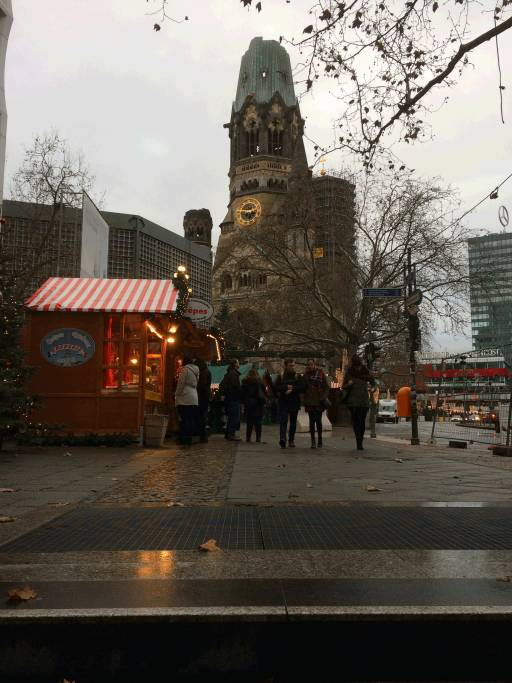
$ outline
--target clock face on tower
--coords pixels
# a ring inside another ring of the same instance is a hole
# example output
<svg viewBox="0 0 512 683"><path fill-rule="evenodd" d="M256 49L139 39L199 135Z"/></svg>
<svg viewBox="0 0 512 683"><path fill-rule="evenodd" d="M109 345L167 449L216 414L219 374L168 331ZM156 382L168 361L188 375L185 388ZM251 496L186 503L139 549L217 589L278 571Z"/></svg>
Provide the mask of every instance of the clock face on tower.
<svg viewBox="0 0 512 683"><path fill-rule="evenodd" d="M236 215L237 221L240 225L247 226L254 224L261 215L262 209L260 202L253 198L249 198L242 201L236 211Z"/></svg>

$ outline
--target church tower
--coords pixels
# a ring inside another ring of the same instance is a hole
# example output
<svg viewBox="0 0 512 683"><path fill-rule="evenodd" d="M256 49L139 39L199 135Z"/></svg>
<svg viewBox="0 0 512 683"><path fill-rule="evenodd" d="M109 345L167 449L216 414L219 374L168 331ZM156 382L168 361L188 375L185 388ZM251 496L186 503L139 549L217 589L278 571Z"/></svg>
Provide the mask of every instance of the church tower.
<svg viewBox="0 0 512 683"><path fill-rule="evenodd" d="M229 129L230 145L229 194L228 214L221 225L222 234L253 224L262 214L273 210L276 198L287 191L289 177L293 167L307 171L307 163L302 136L304 124L295 94L289 54L278 42L257 37L251 41L249 48L242 58L235 100L233 104L230 122L224 126Z"/></svg>
<svg viewBox="0 0 512 683"><path fill-rule="evenodd" d="M308 169L303 140L304 123L295 94L290 59L284 47L276 41L255 37L241 60L237 89L230 120L224 127L228 129L230 141L229 196L227 215L220 226L221 230L213 273L213 296L217 309L229 307L231 313L237 309L256 309L258 297L265 296L266 280L260 269L252 268L254 254L241 253L237 248L242 231L256 229L260 222L279 214L293 172L307 173Z"/></svg>

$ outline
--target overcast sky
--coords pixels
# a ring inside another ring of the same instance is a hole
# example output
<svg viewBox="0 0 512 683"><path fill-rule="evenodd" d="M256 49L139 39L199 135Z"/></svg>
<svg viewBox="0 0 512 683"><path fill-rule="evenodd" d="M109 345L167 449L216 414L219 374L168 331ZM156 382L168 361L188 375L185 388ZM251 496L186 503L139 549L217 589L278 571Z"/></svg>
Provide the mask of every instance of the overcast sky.
<svg viewBox="0 0 512 683"><path fill-rule="evenodd" d="M278 39L280 34L299 35L313 0L295 0L290 5L280 0L265 0L263 13L245 11L237 0L176 0L170 3L170 11L177 19L187 14L190 21L177 25L166 21L158 34L151 29L156 18L144 14L158 5L158 0L13 0L14 21L7 53L6 90L8 111L6 193L9 197L9 178L22 162L23 150L37 133L55 129L84 154L96 179L97 196L105 191L104 209L139 214L181 234L183 214L190 208L209 208L216 226L224 218L228 197L229 139L222 124L228 121L236 87L240 59L253 36ZM434 140L398 152L421 176L438 176L460 190L462 211L472 206L512 171L511 139L512 85L507 80L512 62L512 31L501 37L501 61L505 68L505 125L500 124L495 46L492 42L478 49L460 84L450 91L450 101L432 117ZM332 119L336 104L327 84L302 101L301 108L309 137L328 143L332 136ZM512 216L512 179L502 190L498 201L488 201L465 221L469 231L479 229L499 231L498 205L507 205ZM435 340L435 348L470 348L469 340L451 338L440 331ZM492 14L480 17L483 30L491 26ZM327 165L334 168L342 161L333 157Z"/></svg>

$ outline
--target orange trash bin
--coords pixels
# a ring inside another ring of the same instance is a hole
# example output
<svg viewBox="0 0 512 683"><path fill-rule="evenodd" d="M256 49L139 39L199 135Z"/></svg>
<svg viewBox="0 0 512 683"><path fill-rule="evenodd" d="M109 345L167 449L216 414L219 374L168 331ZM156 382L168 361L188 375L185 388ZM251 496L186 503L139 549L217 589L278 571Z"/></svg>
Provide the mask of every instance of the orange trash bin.
<svg viewBox="0 0 512 683"><path fill-rule="evenodd" d="M399 389L397 393L397 417L411 417L412 413L411 408L411 398L410 400L411 391L410 387L406 386Z"/></svg>

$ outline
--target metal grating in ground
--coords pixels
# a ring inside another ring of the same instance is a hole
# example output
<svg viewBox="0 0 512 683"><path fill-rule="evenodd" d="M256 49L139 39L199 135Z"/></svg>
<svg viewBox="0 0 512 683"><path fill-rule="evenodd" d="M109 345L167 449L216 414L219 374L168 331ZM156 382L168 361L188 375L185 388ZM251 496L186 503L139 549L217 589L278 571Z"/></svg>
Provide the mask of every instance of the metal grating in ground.
<svg viewBox="0 0 512 683"><path fill-rule="evenodd" d="M272 549L438 549L512 549L512 508L476 508L350 507L317 506L313 508L274 507L260 509L259 514L265 548Z"/></svg>
<svg viewBox="0 0 512 683"><path fill-rule="evenodd" d="M460 549L512 549L512 507L487 508L467 507L455 508L373 507L365 506L343 507L330 506L250 507L201 507L177 508L92 508L76 509L3 546L1 551L32 552L110 551L135 550L192 550L209 538L215 538L221 548L246 550L269 549Z"/></svg>
<svg viewBox="0 0 512 683"><path fill-rule="evenodd" d="M181 550L194 549L210 538L216 539L220 547L234 549L262 549L261 533L257 517L251 508L188 507L187 508L98 508L78 509L38 528L4 546L2 550L13 551L46 552L101 551L156 550L166 549Z"/></svg>

